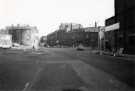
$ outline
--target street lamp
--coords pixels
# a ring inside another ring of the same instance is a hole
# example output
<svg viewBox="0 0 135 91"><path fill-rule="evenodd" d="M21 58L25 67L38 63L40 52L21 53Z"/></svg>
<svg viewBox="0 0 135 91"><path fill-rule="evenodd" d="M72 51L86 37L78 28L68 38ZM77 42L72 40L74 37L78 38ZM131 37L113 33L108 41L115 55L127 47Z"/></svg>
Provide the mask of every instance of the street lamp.
<svg viewBox="0 0 135 91"><path fill-rule="evenodd" d="M98 33L99 39L99 43L98 41L99 45L99 50L101 56L102 54L102 44L103 46L102 41L104 38L104 29L101 27L99 27L99 31Z"/></svg>

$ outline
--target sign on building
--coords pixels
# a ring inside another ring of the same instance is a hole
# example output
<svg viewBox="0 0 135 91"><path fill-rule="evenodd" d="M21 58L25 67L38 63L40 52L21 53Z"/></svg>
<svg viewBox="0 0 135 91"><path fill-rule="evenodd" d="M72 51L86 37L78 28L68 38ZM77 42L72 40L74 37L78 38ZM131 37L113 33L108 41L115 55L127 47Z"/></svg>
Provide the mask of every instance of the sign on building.
<svg viewBox="0 0 135 91"><path fill-rule="evenodd" d="M115 23L115 24L108 26L106 26L105 31L111 31L116 30L120 28L120 23Z"/></svg>

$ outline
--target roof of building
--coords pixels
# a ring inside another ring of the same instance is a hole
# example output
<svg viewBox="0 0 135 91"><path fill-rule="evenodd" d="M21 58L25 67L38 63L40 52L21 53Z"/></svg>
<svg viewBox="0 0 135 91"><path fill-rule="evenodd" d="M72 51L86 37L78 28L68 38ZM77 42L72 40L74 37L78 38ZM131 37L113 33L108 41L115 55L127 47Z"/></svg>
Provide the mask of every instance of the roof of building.
<svg viewBox="0 0 135 91"><path fill-rule="evenodd" d="M88 32L99 32L99 31L98 27L87 27L83 29L85 30L83 31Z"/></svg>

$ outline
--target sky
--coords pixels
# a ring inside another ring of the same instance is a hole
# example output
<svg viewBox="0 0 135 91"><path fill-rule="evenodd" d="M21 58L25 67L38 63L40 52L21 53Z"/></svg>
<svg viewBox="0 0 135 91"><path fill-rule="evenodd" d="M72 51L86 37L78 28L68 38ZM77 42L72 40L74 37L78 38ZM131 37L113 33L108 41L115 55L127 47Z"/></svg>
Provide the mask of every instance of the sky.
<svg viewBox="0 0 135 91"><path fill-rule="evenodd" d="M16 25L17 24L28 24L33 26L37 26L37 27L39 31L40 35L46 35L58 29L60 23L77 23L81 24L85 27L87 27L94 26L95 22L96 21L99 26L103 26L106 19L114 15L114 0L0 0L0 28L3 28L12 24Z"/></svg>

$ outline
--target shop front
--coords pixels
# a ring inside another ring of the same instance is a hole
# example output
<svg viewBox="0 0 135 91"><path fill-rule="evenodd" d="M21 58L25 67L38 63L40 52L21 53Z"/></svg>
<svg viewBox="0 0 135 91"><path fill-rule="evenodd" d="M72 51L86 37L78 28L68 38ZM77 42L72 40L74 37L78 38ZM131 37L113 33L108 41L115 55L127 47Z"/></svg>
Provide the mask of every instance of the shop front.
<svg viewBox="0 0 135 91"><path fill-rule="evenodd" d="M120 48L122 48L122 44L121 46L122 42L122 36L120 36L121 32L120 34L119 27L120 29L119 23L114 24L109 26L106 26L105 31L105 50L108 51L116 51Z"/></svg>

